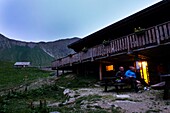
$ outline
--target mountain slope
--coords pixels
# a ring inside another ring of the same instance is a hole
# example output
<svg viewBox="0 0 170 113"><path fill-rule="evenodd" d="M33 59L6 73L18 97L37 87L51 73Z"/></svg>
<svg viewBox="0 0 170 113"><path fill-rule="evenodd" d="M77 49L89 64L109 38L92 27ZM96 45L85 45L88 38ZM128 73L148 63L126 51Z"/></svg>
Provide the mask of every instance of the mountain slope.
<svg viewBox="0 0 170 113"><path fill-rule="evenodd" d="M13 62L20 61L27 61L31 62L33 66L45 66L50 65L53 60L58 58L63 57L74 52L74 51L68 48L67 49L67 45L74 42L75 41L79 40L78 38L64 39L52 42L41 42L37 43L31 42L25 42L9 39L4 36L0 34L0 60L7 61L15 61Z"/></svg>

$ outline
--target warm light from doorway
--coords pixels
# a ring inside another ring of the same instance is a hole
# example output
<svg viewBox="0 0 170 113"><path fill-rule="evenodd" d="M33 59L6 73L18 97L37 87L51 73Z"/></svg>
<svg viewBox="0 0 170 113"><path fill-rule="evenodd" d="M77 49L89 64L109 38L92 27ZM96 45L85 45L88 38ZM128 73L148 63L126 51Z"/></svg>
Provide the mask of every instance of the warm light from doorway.
<svg viewBox="0 0 170 113"><path fill-rule="evenodd" d="M147 61L137 61L136 64L136 68L137 66L139 70L140 68L141 78L143 78L147 84L148 82L149 84L149 76L148 69L148 65Z"/></svg>

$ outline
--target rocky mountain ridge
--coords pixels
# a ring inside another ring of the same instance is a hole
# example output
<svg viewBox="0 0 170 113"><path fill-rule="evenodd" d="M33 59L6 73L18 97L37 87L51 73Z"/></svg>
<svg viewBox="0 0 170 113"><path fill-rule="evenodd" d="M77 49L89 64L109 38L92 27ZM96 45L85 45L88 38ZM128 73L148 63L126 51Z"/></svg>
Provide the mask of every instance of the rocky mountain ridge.
<svg viewBox="0 0 170 113"><path fill-rule="evenodd" d="M1 34L0 35L0 60L17 61L28 61L32 62L33 65L50 65L51 61L68 55L74 53L74 51L73 50L68 48L67 45L76 41L80 39L78 38L74 38L62 39L54 41L48 42L27 42L10 39Z"/></svg>

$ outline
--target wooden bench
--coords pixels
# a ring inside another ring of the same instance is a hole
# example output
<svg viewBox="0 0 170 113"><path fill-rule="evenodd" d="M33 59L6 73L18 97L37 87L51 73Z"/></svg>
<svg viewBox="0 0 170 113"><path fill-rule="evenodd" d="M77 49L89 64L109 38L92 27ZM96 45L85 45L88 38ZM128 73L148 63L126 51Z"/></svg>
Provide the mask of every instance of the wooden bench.
<svg viewBox="0 0 170 113"><path fill-rule="evenodd" d="M114 86L116 90L117 93L119 90L118 86L119 87L122 87L123 89L123 87L128 85L129 84L119 82L115 82L116 78L117 77L104 77L102 81L103 83L102 82L101 86L104 86L104 91L107 92L108 85L109 86Z"/></svg>

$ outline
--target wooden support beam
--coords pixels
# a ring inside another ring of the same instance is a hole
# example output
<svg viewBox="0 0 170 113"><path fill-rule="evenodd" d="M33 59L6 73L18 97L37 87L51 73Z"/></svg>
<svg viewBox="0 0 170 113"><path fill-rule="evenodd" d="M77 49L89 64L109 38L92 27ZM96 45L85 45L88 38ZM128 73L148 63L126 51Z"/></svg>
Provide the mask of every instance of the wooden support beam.
<svg viewBox="0 0 170 113"><path fill-rule="evenodd" d="M101 81L102 79L102 63L100 63L99 66L99 75Z"/></svg>

